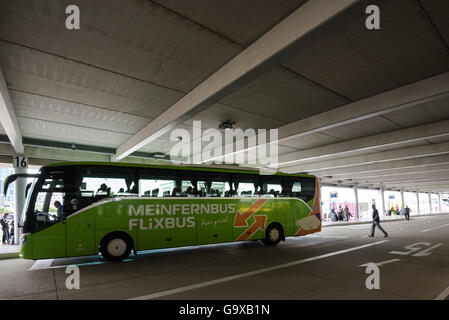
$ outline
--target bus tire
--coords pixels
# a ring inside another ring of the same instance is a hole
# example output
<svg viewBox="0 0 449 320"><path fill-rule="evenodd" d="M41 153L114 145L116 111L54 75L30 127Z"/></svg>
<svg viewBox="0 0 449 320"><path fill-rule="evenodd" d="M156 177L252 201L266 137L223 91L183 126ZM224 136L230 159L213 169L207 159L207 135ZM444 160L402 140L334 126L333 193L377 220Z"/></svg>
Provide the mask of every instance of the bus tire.
<svg viewBox="0 0 449 320"><path fill-rule="evenodd" d="M114 262L122 261L128 257L130 253L133 248L132 240L129 235L123 232L112 232L103 238L100 244L100 251L102 255L106 260Z"/></svg>
<svg viewBox="0 0 449 320"><path fill-rule="evenodd" d="M266 232L265 238L261 241L266 245L277 245L284 237L284 232L282 226L278 223L272 223L267 227Z"/></svg>

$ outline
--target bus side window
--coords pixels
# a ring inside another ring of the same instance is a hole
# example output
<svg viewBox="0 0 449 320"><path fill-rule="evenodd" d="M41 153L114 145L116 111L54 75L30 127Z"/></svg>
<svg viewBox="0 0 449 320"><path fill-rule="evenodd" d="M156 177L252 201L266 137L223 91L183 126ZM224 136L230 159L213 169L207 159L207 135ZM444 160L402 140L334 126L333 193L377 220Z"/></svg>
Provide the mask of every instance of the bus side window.
<svg viewBox="0 0 449 320"><path fill-rule="evenodd" d="M261 180L259 176L255 175L233 175L232 178L232 193L236 196L245 197L260 196L261 190L260 191L261 185Z"/></svg>
<svg viewBox="0 0 449 320"><path fill-rule="evenodd" d="M280 177L264 177L263 180L262 190L263 196L272 197L278 197L282 195L283 193L282 182Z"/></svg>
<svg viewBox="0 0 449 320"><path fill-rule="evenodd" d="M149 179L148 179L139 179L139 196L150 197L166 197L171 196L176 187L176 184L174 180Z"/></svg>
<svg viewBox="0 0 449 320"><path fill-rule="evenodd" d="M212 180L208 181L198 181L197 184L198 195L201 197L222 197L229 196L229 191L231 190L229 182L225 181L215 181Z"/></svg>
<svg viewBox="0 0 449 320"><path fill-rule="evenodd" d="M199 181L197 182L197 186L198 196L201 197L206 197L207 192L207 188L206 183L205 181Z"/></svg>
<svg viewBox="0 0 449 320"><path fill-rule="evenodd" d="M212 181L211 183L211 187L209 196L214 197L224 197L226 193L227 192L228 192L231 190L229 182L219 181Z"/></svg>
<svg viewBox="0 0 449 320"><path fill-rule="evenodd" d="M310 201L315 195L315 179L312 177L296 177L292 178L288 177L284 182L284 186L288 189L290 196L294 197L299 198L306 202Z"/></svg>
<svg viewBox="0 0 449 320"><path fill-rule="evenodd" d="M181 195L185 197L193 197L197 196L197 191L196 193L195 188L193 182L189 180L183 180L181 183Z"/></svg>

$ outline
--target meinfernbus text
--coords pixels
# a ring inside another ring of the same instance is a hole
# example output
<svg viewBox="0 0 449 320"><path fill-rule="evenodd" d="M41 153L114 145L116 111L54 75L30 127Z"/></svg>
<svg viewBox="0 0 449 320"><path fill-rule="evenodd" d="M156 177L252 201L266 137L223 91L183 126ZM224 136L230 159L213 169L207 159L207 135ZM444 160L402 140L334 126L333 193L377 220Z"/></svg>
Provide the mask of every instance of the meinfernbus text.
<svg viewBox="0 0 449 320"><path fill-rule="evenodd" d="M267 245L275 245L287 237L304 235L321 231L321 211L318 178L308 175L294 175L279 173L272 175L260 175L257 171L199 167L146 165L115 163L81 162L69 162L47 165L41 168L39 174L18 174L9 176L5 182L5 193L9 184L19 178L34 178L33 182L27 186L26 202L20 223L22 231L22 243L21 256L26 259L43 259L102 254L106 260L121 261L132 252L154 249L249 240L260 240Z"/></svg>

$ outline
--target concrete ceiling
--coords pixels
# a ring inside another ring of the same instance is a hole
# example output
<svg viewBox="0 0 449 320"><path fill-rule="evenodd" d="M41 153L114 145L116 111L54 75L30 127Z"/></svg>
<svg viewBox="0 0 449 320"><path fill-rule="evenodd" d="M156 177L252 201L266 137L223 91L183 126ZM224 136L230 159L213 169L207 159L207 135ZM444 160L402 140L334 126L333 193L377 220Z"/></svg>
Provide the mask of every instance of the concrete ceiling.
<svg viewBox="0 0 449 320"><path fill-rule="evenodd" d="M299 27L316 19L317 24L290 45L280 48L250 76L243 76L193 112L172 112L172 127L192 131L192 121L201 119L203 129L216 128L222 121L235 120L237 129L280 128L279 167L285 172L309 172L320 176L323 183L441 192L449 190L448 158L449 154L449 129L441 121L449 119L449 2L444 0L345 1L349 6L335 9L337 13L321 21L314 15L297 22ZM81 14L81 30L65 29L65 8L72 0L2 0L0 4L0 65L27 153L37 163L46 160L92 159L109 160L113 152L140 135L148 125L159 122L176 104L202 85L207 87L215 74L257 46L264 48L273 44L269 37L281 25L322 6L327 7L335 2L295 0L278 1L264 0L196 0L186 1L164 0L119 0L77 1ZM170 132L162 132L139 148L139 152L168 154L176 142L170 141ZM365 7L371 4L379 5L381 13L381 29L369 31L365 27ZM95 148L78 154L55 147L56 143L66 143ZM4 137L0 146L0 154L10 156L15 151ZM155 161L133 155L124 161ZM8 133L0 123L0 136Z"/></svg>

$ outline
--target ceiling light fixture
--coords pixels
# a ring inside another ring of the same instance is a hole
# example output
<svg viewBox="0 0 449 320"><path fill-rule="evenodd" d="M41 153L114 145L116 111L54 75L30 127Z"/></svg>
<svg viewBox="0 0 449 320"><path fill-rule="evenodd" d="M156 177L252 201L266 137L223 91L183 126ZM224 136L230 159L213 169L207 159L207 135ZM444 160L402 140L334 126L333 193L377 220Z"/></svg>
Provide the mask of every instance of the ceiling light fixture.
<svg viewBox="0 0 449 320"><path fill-rule="evenodd" d="M218 128L223 130L228 129L232 129L236 123L236 121L231 120L228 120L224 121L220 123Z"/></svg>

